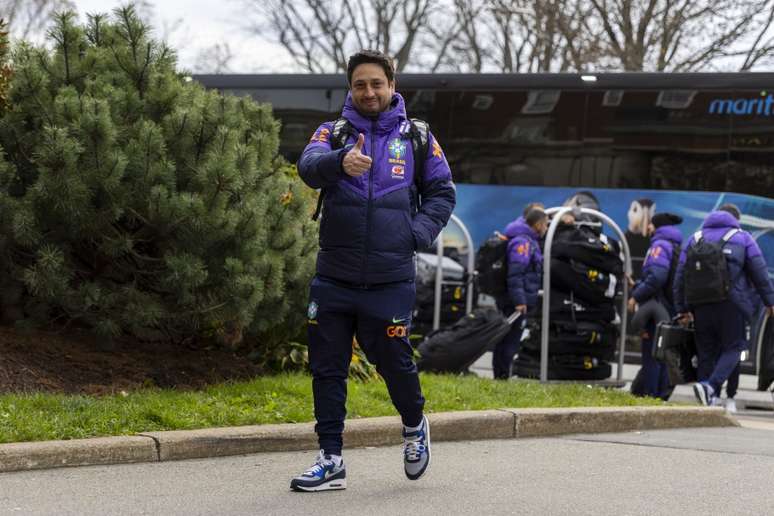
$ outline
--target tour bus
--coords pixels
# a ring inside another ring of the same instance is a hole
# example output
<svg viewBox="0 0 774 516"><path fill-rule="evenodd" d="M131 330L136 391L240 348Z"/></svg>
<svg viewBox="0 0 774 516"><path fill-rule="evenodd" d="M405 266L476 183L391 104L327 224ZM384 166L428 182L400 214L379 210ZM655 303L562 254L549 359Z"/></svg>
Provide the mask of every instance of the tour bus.
<svg viewBox="0 0 774 516"><path fill-rule="evenodd" d="M670 211L684 217L681 228L686 238L693 234L710 211L729 201L742 209L742 225L759 243L774 278L774 73L601 73L585 74L400 74L396 89L403 95L409 116L426 120L443 148L459 192L455 214L464 221L476 245L515 218L529 201L542 201L547 207L560 206L580 192L590 192L603 210L626 232L636 276L649 244L643 233L654 211ZM193 78L208 87L270 103L282 124L280 152L294 163L320 123L338 118L348 91L345 74L323 75L200 75ZM743 370L754 372L757 342L763 331L762 318L752 327L753 350ZM445 232L446 245L465 246L452 228Z"/></svg>

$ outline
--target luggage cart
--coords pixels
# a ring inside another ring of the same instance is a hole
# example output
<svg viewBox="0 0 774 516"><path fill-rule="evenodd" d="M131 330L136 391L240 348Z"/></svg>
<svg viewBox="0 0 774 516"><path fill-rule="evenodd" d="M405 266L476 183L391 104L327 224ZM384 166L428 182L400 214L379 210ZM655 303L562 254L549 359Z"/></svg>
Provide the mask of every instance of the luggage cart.
<svg viewBox="0 0 774 516"><path fill-rule="evenodd" d="M440 326L440 319L442 288L443 284L460 286L467 285L466 296L466 308L465 315L471 313L473 306L473 291L472 287L475 276L475 253L471 236L468 230L460 218L453 214L449 219L460 227L462 231L468 247L467 260L467 269L468 275L467 279L459 280L443 280L443 274L442 261L444 256L443 233L443 229L437 238L437 256L438 258L436 271L435 284L434 307L432 329L437 330Z"/></svg>
<svg viewBox="0 0 774 516"><path fill-rule="evenodd" d="M575 213L588 214L600 219L615 231L620 241L624 254L624 275L631 275L632 271L630 248L624 234L619 227L610 217L594 209L578 207L555 207L545 210L547 214L554 216L546 234L544 249L542 314L541 321L541 350L540 383L548 383L548 365L551 279L551 249L556 229L562 216L566 213ZM627 318L628 281L623 280L623 297L620 316L621 322L617 374L617 380L586 381L582 382L615 387L622 387L626 383L623 379L623 372ZM558 380L550 383L577 382L573 380Z"/></svg>

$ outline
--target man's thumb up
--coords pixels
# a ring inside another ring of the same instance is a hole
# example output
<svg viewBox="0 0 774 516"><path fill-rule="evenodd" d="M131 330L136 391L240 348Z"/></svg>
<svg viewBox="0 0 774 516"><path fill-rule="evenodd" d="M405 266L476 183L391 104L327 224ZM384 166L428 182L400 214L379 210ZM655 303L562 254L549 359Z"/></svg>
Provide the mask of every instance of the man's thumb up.
<svg viewBox="0 0 774 516"><path fill-rule="evenodd" d="M358 153L362 153L362 149L364 144L365 139L363 134L359 133L358 139L352 150Z"/></svg>
<svg viewBox="0 0 774 516"><path fill-rule="evenodd" d="M365 173L371 167L372 163L371 157L367 156L362 153L362 149L364 145L365 139L364 135L361 132L356 143L346 154L342 163L343 170L349 175L353 177L359 177Z"/></svg>

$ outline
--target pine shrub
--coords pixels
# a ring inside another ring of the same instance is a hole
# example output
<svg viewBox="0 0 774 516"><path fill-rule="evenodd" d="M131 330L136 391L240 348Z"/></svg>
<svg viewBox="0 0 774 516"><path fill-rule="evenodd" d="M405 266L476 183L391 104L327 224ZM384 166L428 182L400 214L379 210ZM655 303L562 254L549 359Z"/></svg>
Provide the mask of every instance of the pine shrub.
<svg viewBox="0 0 774 516"><path fill-rule="evenodd" d="M273 118L270 106L204 89L177 70L175 52L157 40L131 7L116 9L111 16L97 15L81 26L73 13L59 14L51 31L49 49L21 44L14 52L7 111L0 121L0 142L5 156L0 161L0 240L4 313L15 307L26 321L72 323L90 328L106 338L126 334L144 338L218 337L234 344L244 335L294 334L302 325L307 284L314 268L315 228L309 220L310 196L290 166L278 157L278 122Z"/></svg>

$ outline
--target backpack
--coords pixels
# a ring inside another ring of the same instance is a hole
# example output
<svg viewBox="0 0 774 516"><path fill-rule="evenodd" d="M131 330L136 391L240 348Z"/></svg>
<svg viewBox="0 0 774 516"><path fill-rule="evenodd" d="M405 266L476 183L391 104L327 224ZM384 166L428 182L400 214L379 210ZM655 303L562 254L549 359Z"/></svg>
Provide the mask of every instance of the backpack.
<svg viewBox="0 0 774 516"><path fill-rule="evenodd" d="M695 244L689 247L686 253L686 261L684 271L684 284L686 303L691 306L721 302L728 299L730 288L730 275L728 270L724 253L724 245L740 230L735 228L727 232L719 242L709 242L703 239L701 230L694 235Z"/></svg>
<svg viewBox="0 0 774 516"><path fill-rule="evenodd" d="M495 233L483 243L476 253L476 259L475 268L478 272L477 279L480 292L498 298L507 293L507 248L509 240L502 237L499 233Z"/></svg>
<svg viewBox="0 0 774 516"><path fill-rule="evenodd" d="M412 145L414 168L414 191L415 205L418 211L421 203L422 182L424 174L425 159L429 149L429 124L422 120L414 118L401 125L400 138L410 138ZM350 136L358 139L358 133L349 121L345 118L341 117L334 122L331 137L331 146L333 150L345 147L347 140ZM319 195L316 210L311 219L317 221L321 212L326 189L322 188Z"/></svg>
<svg viewBox="0 0 774 516"><path fill-rule="evenodd" d="M679 258L682 250L678 244L672 243L672 256L670 262L670 266L668 274L667 282L663 290L663 292L668 303L674 307L674 292L673 287L676 271L679 264Z"/></svg>

